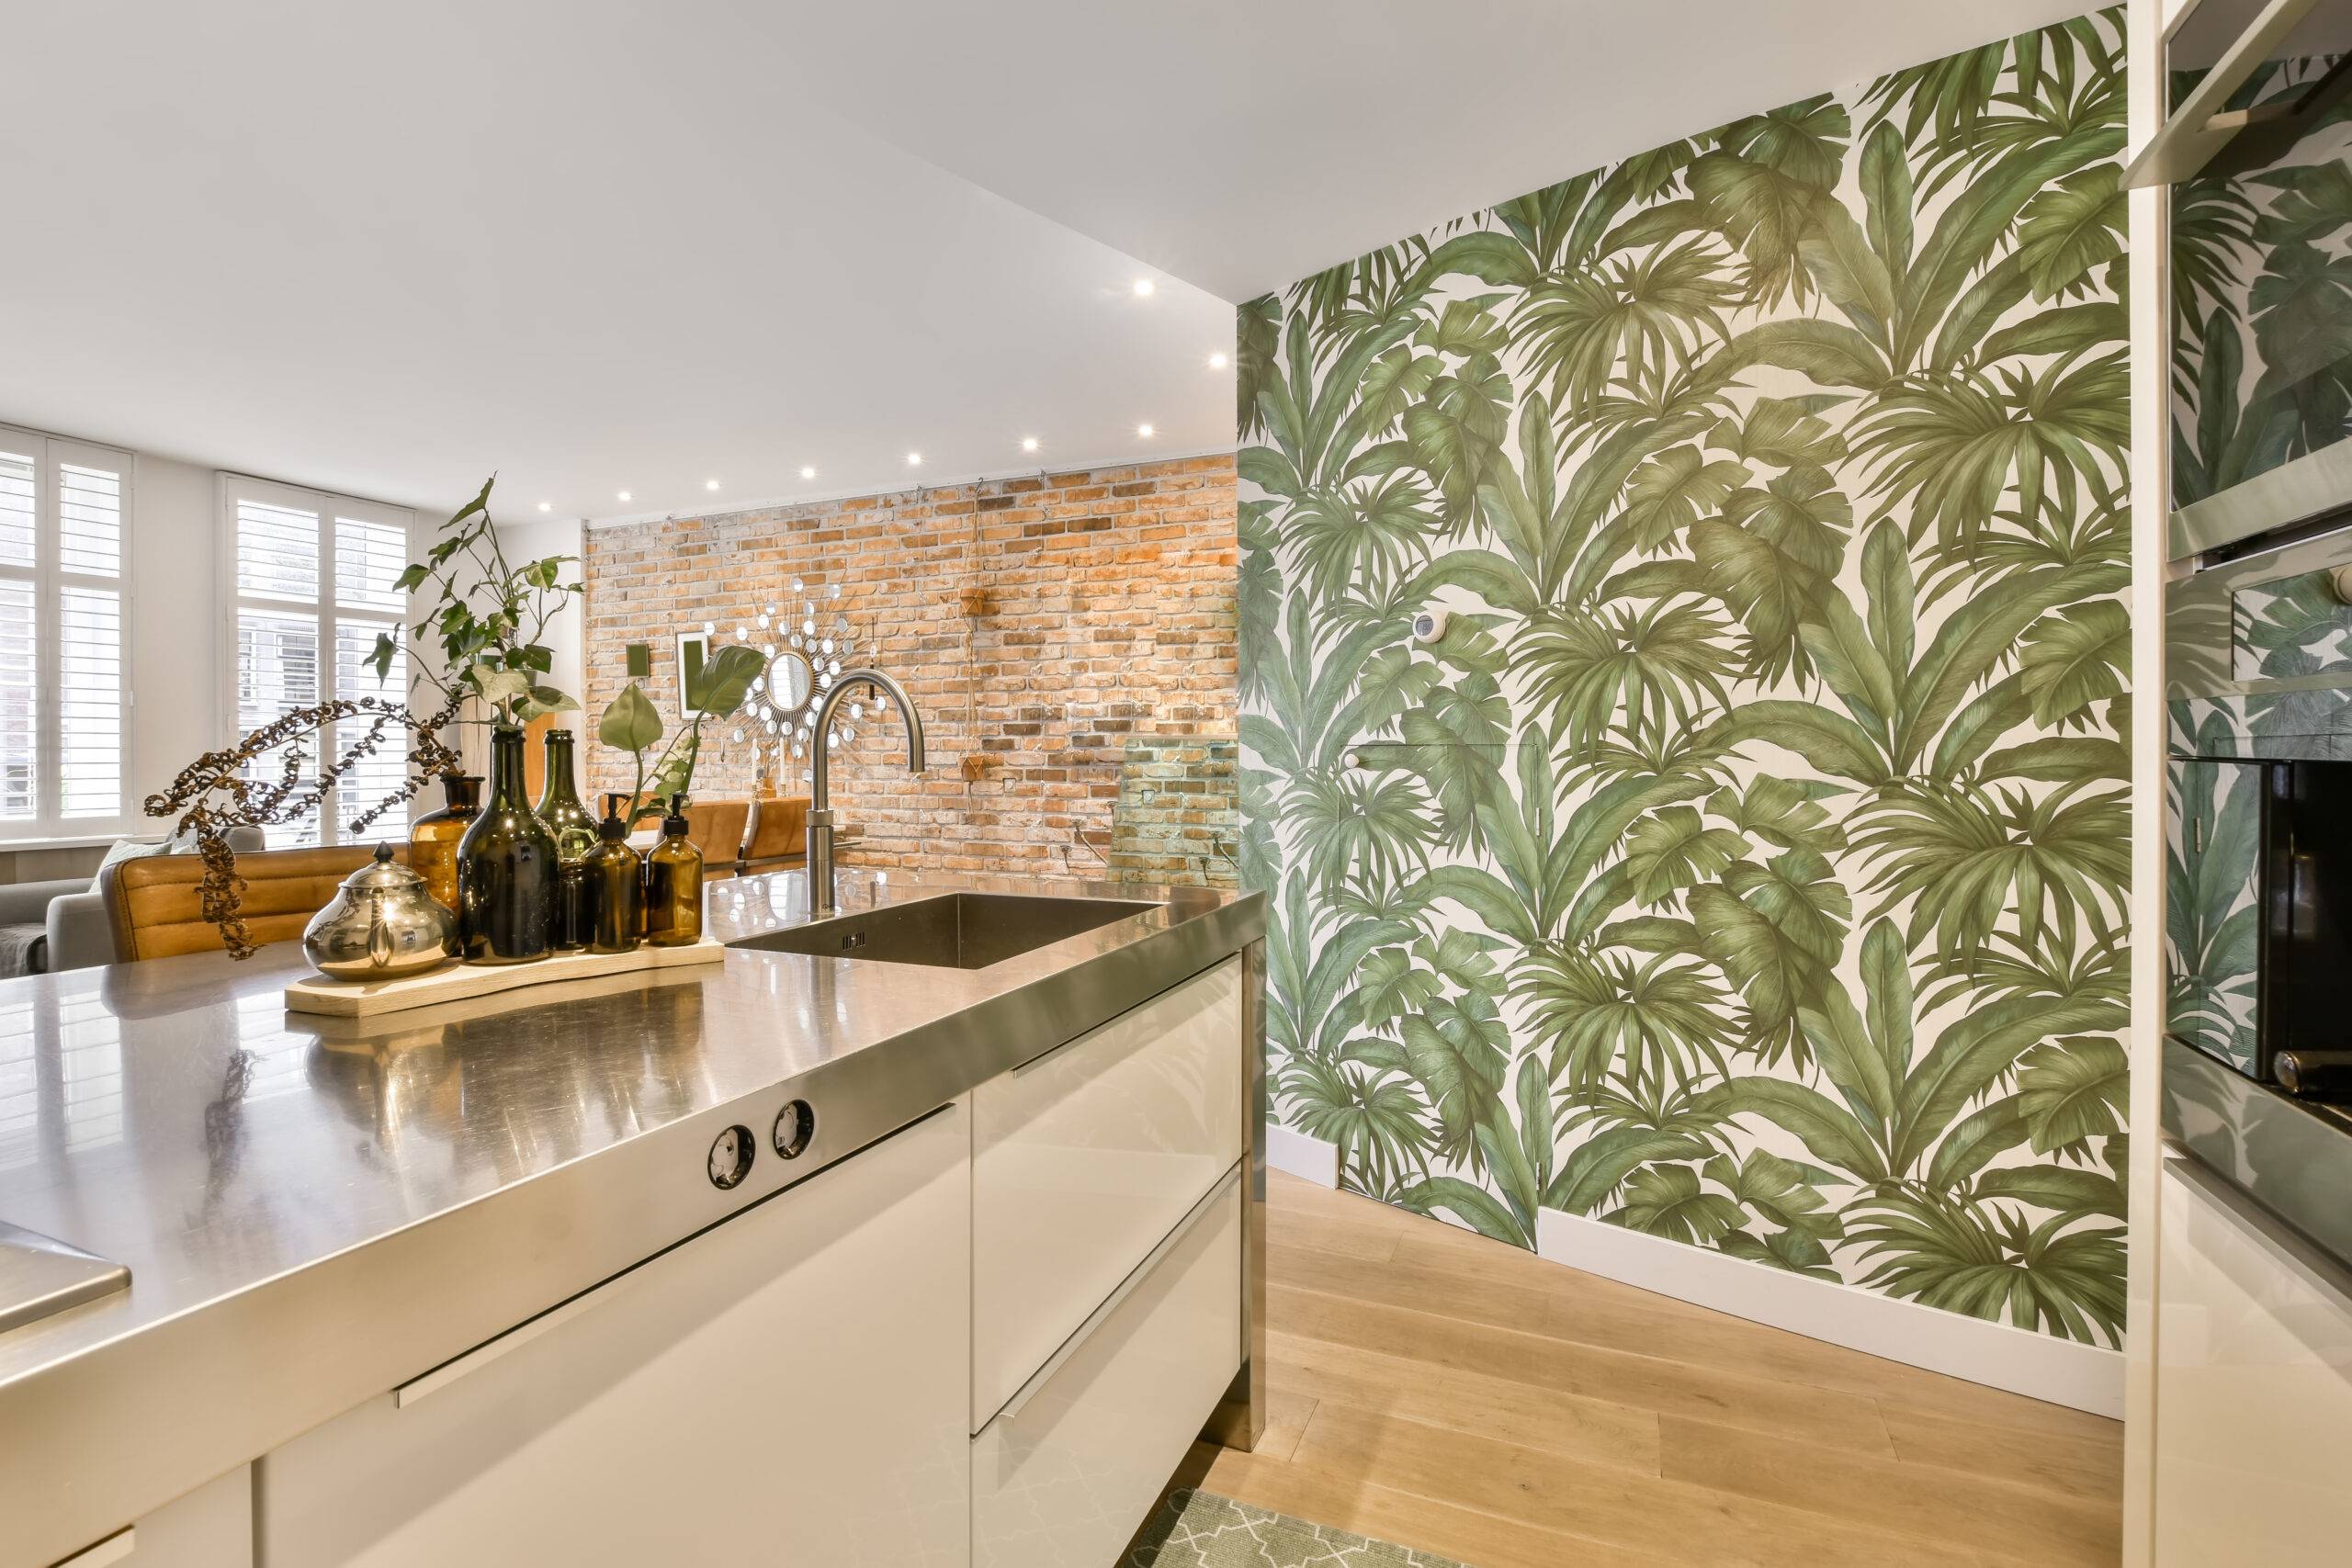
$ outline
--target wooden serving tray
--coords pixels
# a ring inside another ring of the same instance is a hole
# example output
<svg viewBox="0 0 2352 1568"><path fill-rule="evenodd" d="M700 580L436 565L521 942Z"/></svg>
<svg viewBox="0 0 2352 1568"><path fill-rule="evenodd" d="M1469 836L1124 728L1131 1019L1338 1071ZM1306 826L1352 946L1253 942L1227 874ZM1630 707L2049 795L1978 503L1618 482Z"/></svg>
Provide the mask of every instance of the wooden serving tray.
<svg viewBox="0 0 2352 1568"><path fill-rule="evenodd" d="M336 981L317 975L285 987L284 1004L289 1011L345 1017L362 1017L494 994L525 987L721 961L727 949L707 936L695 943L666 947L641 946L628 953L559 953L535 963L496 966L453 964L425 974L379 981Z"/></svg>

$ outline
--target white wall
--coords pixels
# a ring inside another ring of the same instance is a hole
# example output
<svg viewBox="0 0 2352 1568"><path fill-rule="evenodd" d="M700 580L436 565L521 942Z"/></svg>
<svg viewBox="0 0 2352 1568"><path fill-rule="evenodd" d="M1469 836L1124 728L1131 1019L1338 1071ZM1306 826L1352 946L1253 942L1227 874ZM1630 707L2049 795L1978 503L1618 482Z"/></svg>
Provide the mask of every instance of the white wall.
<svg viewBox="0 0 2352 1568"><path fill-rule="evenodd" d="M229 654L216 593L218 538L216 470L141 455L136 459L128 555L132 595L129 617L132 706L129 717L126 763L132 815L143 821L140 808L146 795L165 789L177 773L203 752L228 742L220 704L220 670Z"/></svg>
<svg viewBox="0 0 2352 1568"><path fill-rule="evenodd" d="M546 519L496 525L501 547L511 566L553 555L572 558L560 581L569 584L581 582L579 559L582 552L583 525L581 519ZM584 690L583 645L584 607L575 600L553 623L545 640L554 655L550 683L578 699ZM557 721L578 731L583 728L583 715L568 714Z"/></svg>

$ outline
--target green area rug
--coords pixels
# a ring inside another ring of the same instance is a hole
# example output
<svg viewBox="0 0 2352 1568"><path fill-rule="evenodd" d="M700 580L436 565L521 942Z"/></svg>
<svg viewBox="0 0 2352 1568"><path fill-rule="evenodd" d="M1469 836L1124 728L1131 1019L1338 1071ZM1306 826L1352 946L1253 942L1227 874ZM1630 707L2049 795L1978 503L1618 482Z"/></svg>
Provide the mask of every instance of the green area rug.
<svg viewBox="0 0 2352 1568"><path fill-rule="evenodd" d="M1139 1535L1123 1568L1464 1568L1454 1561L1370 1540L1191 1488L1172 1491Z"/></svg>

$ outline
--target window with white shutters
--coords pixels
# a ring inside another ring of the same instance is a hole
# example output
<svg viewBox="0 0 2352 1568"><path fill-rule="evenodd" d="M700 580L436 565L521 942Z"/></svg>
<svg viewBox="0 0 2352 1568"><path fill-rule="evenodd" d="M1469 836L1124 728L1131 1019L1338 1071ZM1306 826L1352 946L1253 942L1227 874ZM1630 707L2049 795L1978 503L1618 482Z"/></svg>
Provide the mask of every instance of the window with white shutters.
<svg viewBox="0 0 2352 1568"><path fill-rule="evenodd" d="M363 662L380 633L392 631L406 611L407 595L393 585L408 563L411 513L403 510L223 473L220 491L235 654L230 706L238 738L325 698L408 697L409 671L404 648L382 681ZM396 807L362 830L356 820L399 787L407 771L408 735L396 728L339 781L318 813L266 831L272 848L404 838L407 813ZM367 734L367 721L355 719L306 735L299 740L296 777L315 780L322 764ZM286 755L282 748L252 762L247 775L274 781L285 775Z"/></svg>
<svg viewBox="0 0 2352 1568"><path fill-rule="evenodd" d="M20 430L0 428L0 840L106 833L128 828L124 750L129 702L124 545L130 499L130 455Z"/></svg>

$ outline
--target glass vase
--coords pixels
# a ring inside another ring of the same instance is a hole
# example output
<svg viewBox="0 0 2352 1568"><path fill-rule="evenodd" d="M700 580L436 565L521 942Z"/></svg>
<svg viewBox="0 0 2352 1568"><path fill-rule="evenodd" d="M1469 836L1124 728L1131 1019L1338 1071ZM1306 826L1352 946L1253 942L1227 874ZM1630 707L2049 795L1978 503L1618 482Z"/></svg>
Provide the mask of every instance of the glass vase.
<svg viewBox="0 0 2352 1568"><path fill-rule="evenodd" d="M555 839L533 809L525 794L522 730L503 725L493 729L490 798L460 840L458 851L459 938L462 959L472 964L501 964L536 961L549 955L559 864Z"/></svg>
<svg viewBox="0 0 2352 1568"><path fill-rule="evenodd" d="M558 950L576 950L588 944L584 882L586 859L598 844L597 824L578 795L575 781L574 738L571 730L553 727L545 734L545 784L536 812L554 838L558 860L557 887L549 942Z"/></svg>
<svg viewBox="0 0 2352 1568"><path fill-rule="evenodd" d="M412 826L410 865L424 878L429 896L454 913L458 908L458 854L459 840L481 809L482 779L480 775L444 774L440 780L446 799L444 807L417 819Z"/></svg>

